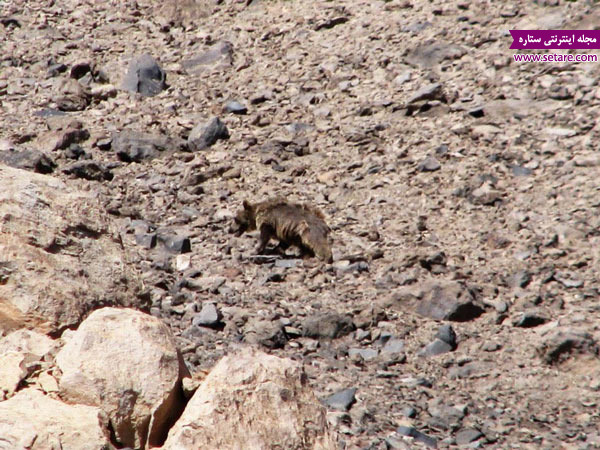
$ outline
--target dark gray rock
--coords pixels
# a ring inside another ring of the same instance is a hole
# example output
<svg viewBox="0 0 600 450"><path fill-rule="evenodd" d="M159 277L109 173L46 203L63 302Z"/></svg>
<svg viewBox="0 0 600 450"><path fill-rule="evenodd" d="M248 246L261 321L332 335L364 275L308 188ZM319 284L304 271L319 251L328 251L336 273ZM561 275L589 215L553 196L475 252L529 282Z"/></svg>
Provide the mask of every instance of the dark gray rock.
<svg viewBox="0 0 600 450"><path fill-rule="evenodd" d="M281 321L258 320L253 320L247 323L243 331L243 341L249 344L258 344L270 349L283 348L288 339Z"/></svg>
<svg viewBox="0 0 600 450"><path fill-rule="evenodd" d="M52 173L57 166L53 159L44 153L40 151L32 149L12 149L10 150L0 151L0 162L8 166L21 169L32 171L43 174L47 174Z"/></svg>
<svg viewBox="0 0 600 450"><path fill-rule="evenodd" d="M68 67L65 64L61 63L56 63L49 66L48 67L46 74L47 72L47 77L50 78L55 77L61 74L66 72Z"/></svg>
<svg viewBox="0 0 600 450"><path fill-rule="evenodd" d="M71 68L70 73L70 77L78 80L82 78L87 74L92 72L92 68L90 64L91 63L85 62L75 63Z"/></svg>
<svg viewBox="0 0 600 450"><path fill-rule="evenodd" d="M109 170L103 165L94 161L87 160L74 163L63 169L64 173L80 178L92 181L108 181L112 180L114 176L110 170Z"/></svg>
<svg viewBox="0 0 600 450"><path fill-rule="evenodd" d="M121 161L126 162L140 162L144 160L154 158L167 151L178 150L185 150L187 147L183 141L179 139L175 139L162 135L157 135L126 130L113 134L111 141L111 146Z"/></svg>
<svg viewBox="0 0 600 450"><path fill-rule="evenodd" d="M322 403L328 408L340 411L348 411L355 402L356 400L355 395L357 391L357 388L348 388L343 390L339 391L332 395L322 400Z"/></svg>
<svg viewBox="0 0 600 450"><path fill-rule="evenodd" d="M400 411L402 415L408 418L415 418L417 414L417 411L414 407L410 406L403 406Z"/></svg>
<svg viewBox="0 0 600 450"><path fill-rule="evenodd" d="M321 314L306 319L303 324L303 328L304 336L316 338L328 338L333 339L344 336L352 332L355 328L352 320L348 316L336 313L321 313Z"/></svg>
<svg viewBox="0 0 600 450"><path fill-rule="evenodd" d="M406 102L407 106L417 102L433 100L440 100L443 98L443 94L442 85L439 83L435 83L424 86L420 89L411 96Z"/></svg>
<svg viewBox="0 0 600 450"><path fill-rule="evenodd" d="M146 249L151 249L155 247L157 242L157 233L140 233L135 235L136 244Z"/></svg>
<svg viewBox="0 0 600 450"><path fill-rule="evenodd" d="M417 442L419 442L431 448L437 448L437 440L419 431L415 427L401 426L396 429L396 433L402 436L406 436L411 437Z"/></svg>
<svg viewBox="0 0 600 450"><path fill-rule="evenodd" d="M437 332L435 337L448 344L454 349L456 348L457 344L456 338L457 338L456 334L452 326L448 324L445 324L440 327Z"/></svg>
<svg viewBox="0 0 600 450"><path fill-rule="evenodd" d="M166 74L151 55L144 54L135 58L130 62L127 73L122 84L122 89L148 97L157 95L166 88Z"/></svg>
<svg viewBox="0 0 600 450"><path fill-rule="evenodd" d="M546 316L538 311L532 310L534 311L527 311L523 313L517 315L513 320L513 324L515 327L530 328L542 325L550 320Z"/></svg>
<svg viewBox="0 0 600 450"><path fill-rule="evenodd" d="M485 436L479 430L471 428L466 428L468 429L463 429L456 433L455 438L456 444L461 446L466 445L479 439Z"/></svg>
<svg viewBox="0 0 600 450"><path fill-rule="evenodd" d="M88 156L83 148L77 144L72 144L65 150L64 155L68 158L77 160L82 158L85 159L89 159L90 157Z"/></svg>
<svg viewBox="0 0 600 450"><path fill-rule="evenodd" d="M395 338L392 338L387 341L383 347L381 351L382 354L389 354L400 353L404 351L404 347L405 345L403 340Z"/></svg>
<svg viewBox="0 0 600 450"><path fill-rule="evenodd" d="M245 115L247 112L247 107L237 101L230 101L226 103L224 107L224 111L230 113L240 115Z"/></svg>
<svg viewBox="0 0 600 450"><path fill-rule="evenodd" d="M169 236L164 236L159 234L157 237L158 242L162 243L165 248L171 253L180 254L187 253L191 251L191 243L189 237Z"/></svg>
<svg viewBox="0 0 600 450"><path fill-rule="evenodd" d="M431 272L435 274L446 273L447 257L443 251L439 251L432 254L423 257L419 259L419 263L422 267ZM417 223L417 228L422 224Z"/></svg>
<svg viewBox="0 0 600 450"><path fill-rule="evenodd" d="M475 118L480 118L485 116L485 112L483 106L478 106L476 107L471 109L466 112L471 116Z"/></svg>
<svg viewBox="0 0 600 450"><path fill-rule="evenodd" d="M191 150L201 150L210 147L220 139L229 139L229 132L225 124L220 119L216 117L207 122L196 125L191 131L188 138L188 145Z"/></svg>
<svg viewBox="0 0 600 450"><path fill-rule="evenodd" d="M434 341L430 343L424 348L418 352L418 356L426 357L433 356L450 352L453 350L452 346L445 342L439 339L435 339Z"/></svg>
<svg viewBox="0 0 600 450"><path fill-rule="evenodd" d="M193 317L192 324L195 326L200 326L213 327L219 325L222 319L222 315L214 303L204 303L200 312Z"/></svg>
<svg viewBox="0 0 600 450"><path fill-rule="evenodd" d="M67 114L63 111L61 111L55 108L44 108L42 109L34 112L33 115L37 117L55 117L64 116Z"/></svg>
<svg viewBox="0 0 600 450"><path fill-rule="evenodd" d="M437 159L431 156L428 156L428 157L418 164L417 169L421 172L431 172L439 170L441 167L441 165Z"/></svg>
<svg viewBox="0 0 600 450"><path fill-rule="evenodd" d="M416 287L405 287L398 289L394 295L394 299L399 305L411 307L420 315L437 320L445 320L461 322L468 321L478 317L484 312L483 308L477 303L474 292L462 283L453 281L449 282L444 282L430 281L422 284Z"/></svg>

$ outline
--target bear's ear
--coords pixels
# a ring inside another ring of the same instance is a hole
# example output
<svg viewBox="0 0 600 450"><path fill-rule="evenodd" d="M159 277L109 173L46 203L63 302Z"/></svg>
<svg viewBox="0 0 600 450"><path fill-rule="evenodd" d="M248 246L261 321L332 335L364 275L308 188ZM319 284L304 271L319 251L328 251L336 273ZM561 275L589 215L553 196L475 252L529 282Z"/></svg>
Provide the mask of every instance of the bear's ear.
<svg viewBox="0 0 600 450"><path fill-rule="evenodd" d="M252 207L250 203L247 200L243 200L243 206L245 210L249 210L248 211L252 209Z"/></svg>

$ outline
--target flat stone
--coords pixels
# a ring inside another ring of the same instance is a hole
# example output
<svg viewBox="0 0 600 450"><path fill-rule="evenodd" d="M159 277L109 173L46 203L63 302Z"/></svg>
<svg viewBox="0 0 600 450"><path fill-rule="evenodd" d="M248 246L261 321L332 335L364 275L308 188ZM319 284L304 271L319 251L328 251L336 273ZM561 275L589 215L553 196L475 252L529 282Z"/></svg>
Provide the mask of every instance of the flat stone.
<svg viewBox="0 0 600 450"><path fill-rule="evenodd" d="M447 343L439 339L435 339L434 341L430 343L424 348L418 352L418 355L426 357L433 356L450 352L453 350L453 347Z"/></svg>
<svg viewBox="0 0 600 450"><path fill-rule="evenodd" d="M366 349L356 348L352 348L348 350L348 354L351 359L358 357L362 358L363 360L368 361L374 359L378 356L378 351L375 349Z"/></svg>
<svg viewBox="0 0 600 450"><path fill-rule="evenodd" d="M578 288L583 286L584 282L580 279L576 273L565 271L557 272L553 274L553 279L557 281L567 288Z"/></svg>
<svg viewBox="0 0 600 450"><path fill-rule="evenodd" d="M383 347L381 351L382 354L387 354L400 353L404 351L404 349L405 345L403 340L395 338L388 340Z"/></svg>
<svg viewBox="0 0 600 450"><path fill-rule="evenodd" d="M407 436L413 438L417 442L419 442L431 448L437 448L437 440L419 431L413 427L404 426L400 426L396 429L396 433L402 436Z"/></svg>
<svg viewBox="0 0 600 450"><path fill-rule="evenodd" d="M356 401L355 394L357 392L357 388L349 388L337 392L334 394L322 400L323 404L327 407L331 409L342 411L348 411L355 402Z"/></svg>
<svg viewBox="0 0 600 450"><path fill-rule="evenodd" d="M484 436L479 430L471 428L463 429L456 433L455 438L457 445L466 445L477 440Z"/></svg>
<svg viewBox="0 0 600 450"><path fill-rule="evenodd" d="M0 151L0 162L11 167L32 171L37 173L46 174L52 173L57 166L53 159L46 154L40 151L32 149L12 149Z"/></svg>
<svg viewBox="0 0 600 450"><path fill-rule="evenodd" d="M441 167L441 165L437 159L431 156L430 156L426 158L420 163L419 163L417 167L419 171L424 172L431 172L439 170Z"/></svg>
<svg viewBox="0 0 600 450"><path fill-rule="evenodd" d="M406 102L407 105L422 101L432 100L436 100L440 99L443 95L442 86L440 83L435 83L424 86L420 89L411 96Z"/></svg>
<svg viewBox="0 0 600 450"><path fill-rule="evenodd" d="M224 111L227 112L240 115L245 115L247 112L247 107L237 101L230 101L226 103L224 107Z"/></svg>

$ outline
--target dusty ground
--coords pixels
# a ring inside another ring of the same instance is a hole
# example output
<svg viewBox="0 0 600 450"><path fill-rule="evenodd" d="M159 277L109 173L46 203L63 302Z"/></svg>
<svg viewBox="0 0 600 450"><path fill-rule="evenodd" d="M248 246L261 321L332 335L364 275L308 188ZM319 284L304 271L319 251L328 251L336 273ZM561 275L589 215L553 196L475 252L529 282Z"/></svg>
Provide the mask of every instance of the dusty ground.
<svg viewBox="0 0 600 450"><path fill-rule="evenodd" d="M598 280L600 137L600 63L514 63L508 29L591 29L600 22L600 10L589 1L450 2L417 0L367 1L283 1L182 3L178 12L171 2L4 1L0 3L0 153L7 155L33 149L43 151L57 164L52 173L85 190L92 190L122 228L124 241L137 244L138 266L152 300L151 313L162 317L180 337L180 346L191 370L208 369L231 348L247 341L304 362L311 386L324 398L342 389L357 388L350 411L330 413L344 448L399 448L424 445L393 432L403 425L436 439L439 447L458 445L495 448L595 448L600 446L598 399L600 387ZM334 233L333 265L287 257L254 258L255 235L230 235L231 218L244 199L258 201L275 194L315 204L323 210ZM150 53L166 72L167 89L152 98L119 90L131 57ZM129 163L116 155L114 134L127 129L172 139L155 158ZM205 150L188 151L183 143L195 125L216 115L227 125L230 136ZM418 308L429 301L452 305L457 292L473 313L447 322ZM443 324L451 324L457 336L457 349L434 357L421 354ZM231 42L231 51L220 60L199 66L189 63L220 41ZM99 181L71 176L76 158L99 163ZM90 135L79 134L74 146L55 144L75 118ZM190 238L191 253L168 251L161 241L172 236ZM67 98L79 111L56 112L65 108L65 94L76 77L90 92ZM230 99L247 106L247 115L235 115L222 110ZM212 302L219 314L210 327L199 325L211 311L201 309ZM387 341L398 345L392 352L382 350Z"/></svg>

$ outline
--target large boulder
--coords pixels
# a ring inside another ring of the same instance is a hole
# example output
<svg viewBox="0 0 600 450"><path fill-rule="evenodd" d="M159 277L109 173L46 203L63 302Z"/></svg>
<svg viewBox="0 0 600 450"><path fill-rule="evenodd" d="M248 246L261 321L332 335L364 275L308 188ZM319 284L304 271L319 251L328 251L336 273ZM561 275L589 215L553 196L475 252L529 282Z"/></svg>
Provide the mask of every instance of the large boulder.
<svg viewBox="0 0 600 450"><path fill-rule="evenodd" d="M182 416L171 430L162 450L179 450L196 448L233 449L263 449L267 448L298 449L333 449L337 447L326 421L326 412L306 383L306 377L300 365L289 359L283 359L250 349L246 349L238 353L223 358L212 370L201 384L188 404Z"/></svg>
<svg viewBox="0 0 600 450"><path fill-rule="evenodd" d="M183 411L184 403L181 379L189 374L175 345L174 337L168 327L155 317L131 309L103 308L92 313L68 339L66 343L56 357L56 362L62 373L59 383L61 396L69 401L97 406L107 414L117 441L125 446L143 449L147 442L150 446L161 445L165 440L168 430Z"/></svg>
<svg viewBox="0 0 600 450"><path fill-rule="evenodd" d="M100 409L91 406L79 405L70 405L46 396L42 393L34 389L25 389L6 401L0 402L0 449L24 449L35 450L58 449L96 450L102 448L113 448L110 442L106 419Z"/></svg>
<svg viewBox="0 0 600 450"><path fill-rule="evenodd" d="M78 192L56 178L0 165L0 335L22 326L38 326L45 321L47 327L43 331L58 335L66 328L75 326L92 310L107 305L140 306L141 301L136 295L140 286L137 277L128 263L119 234L111 228L108 217L100 207L92 192Z"/></svg>

